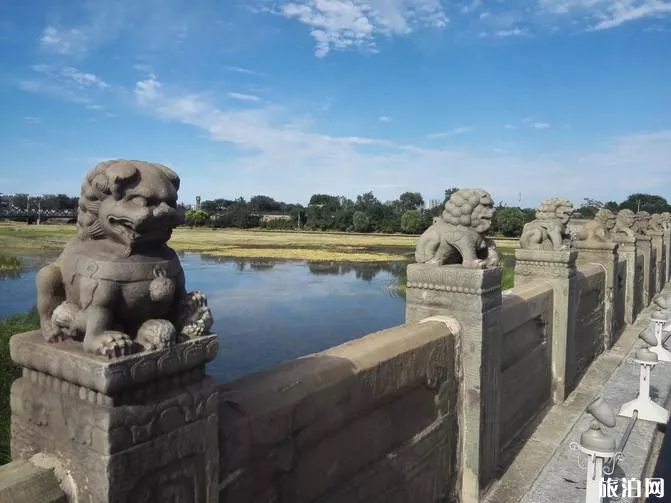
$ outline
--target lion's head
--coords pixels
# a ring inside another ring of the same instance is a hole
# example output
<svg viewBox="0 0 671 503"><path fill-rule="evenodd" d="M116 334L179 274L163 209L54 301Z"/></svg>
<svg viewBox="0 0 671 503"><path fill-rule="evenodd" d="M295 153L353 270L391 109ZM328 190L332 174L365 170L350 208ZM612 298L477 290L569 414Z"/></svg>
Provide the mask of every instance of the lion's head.
<svg viewBox="0 0 671 503"><path fill-rule="evenodd" d="M575 211L575 207L571 201L565 198L555 197L544 200L536 210L536 219L545 221L558 220L562 225L566 225Z"/></svg>
<svg viewBox="0 0 671 503"><path fill-rule="evenodd" d="M77 218L78 235L80 239L111 239L130 248L138 245L166 243L170 239L173 229L184 221L184 215L177 207L177 193L180 181L176 173L165 166L141 161L113 160L100 163L88 173L82 185Z"/></svg>
<svg viewBox="0 0 671 503"><path fill-rule="evenodd" d="M492 220L494 213L494 204L493 200L488 192L482 189L461 189L452 194L444 206L444 210L442 213L442 218L446 223L457 226L472 227L477 233L484 234L491 226Z"/></svg>
<svg viewBox="0 0 671 503"><path fill-rule="evenodd" d="M595 220L599 221L603 225L606 230L610 231L615 228L616 222L616 216L611 210L604 208L600 208L597 212L595 216Z"/></svg>
<svg viewBox="0 0 671 503"><path fill-rule="evenodd" d="M616 218L616 227L622 229L632 229L635 221L635 215L633 211L628 209L622 209L617 213Z"/></svg>
<svg viewBox="0 0 671 503"><path fill-rule="evenodd" d="M662 221L666 226L671 225L671 212L663 212L662 214L661 212Z"/></svg>

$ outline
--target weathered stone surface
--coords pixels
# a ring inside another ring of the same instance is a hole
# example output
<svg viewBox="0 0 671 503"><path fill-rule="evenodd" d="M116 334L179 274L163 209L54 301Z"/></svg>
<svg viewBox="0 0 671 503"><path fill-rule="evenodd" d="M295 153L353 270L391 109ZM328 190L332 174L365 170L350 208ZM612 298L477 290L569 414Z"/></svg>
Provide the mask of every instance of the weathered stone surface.
<svg viewBox="0 0 671 503"><path fill-rule="evenodd" d="M616 215L611 211L605 208L601 208L597 212L593 220L586 222L576 233L576 245L583 242L594 243L609 243L612 239L611 233L615 227L616 221Z"/></svg>
<svg viewBox="0 0 671 503"><path fill-rule="evenodd" d="M536 219L524 225L520 240L520 248L534 250L563 250L570 246L571 237L567 230L567 225L575 209L573 205L568 199L556 197L543 201L536 211Z"/></svg>
<svg viewBox="0 0 671 503"><path fill-rule="evenodd" d="M642 276L640 280L642 285L640 300L636 301L637 307L637 313L641 311L644 307L648 305L655 294L655 271L656 261L654 255L654 251L652 247L652 239L649 235L639 234L636 236L637 252L639 259L639 272Z"/></svg>
<svg viewBox="0 0 671 503"><path fill-rule="evenodd" d="M624 325L624 298L625 294L624 283L624 276L620 279L619 275L623 274L619 267L618 244L610 241L604 242L591 241L579 241L575 243L578 254L576 264L580 266L588 264L597 264L602 267L605 273L604 320L604 349L610 348Z"/></svg>
<svg viewBox="0 0 671 503"><path fill-rule="evenodd" d="M640 211L635 214L634 221L633 229L635 234L640 235L647 235L647 233L650 229L650 224L651 216L649 212L645 211Z"/></svg>
<svg viewBox="0 0 671 503"><path fill-rule="evenodd" d="M0 502L5 503L68 503L66 496L52 470L41 468L28 461L16 461L0 467Z"/></svg>
<svg viewBox="0 0 671 503"><path fill-rule="evenodd" d="M42 379L53 381L62 381L74 386L79 386L111 398L118 395L125 390L187 372L194 369L202 369L203 365L215 358L218 351L218 335L211 335L189 340L172 348L149 351L111 360L103 356L82 352L79 344L74 341L68 340L58 343L49 343L45 341L39 330L14 335L10 341L10 353L14 362L26 369L33 370L43 375ZM105 397L95 397L99 401Z"/></svg>
<svg viewBox="0 0 671 503"><path fill-rule="evenodd" d="M67 339L83 340L83 350L112 358L142 350L162 349L189 338L207 334L212 324L212 318L205 296L199 292L186 293L184 274L177 255L167 244L173 229L183 221L184 216L177 206L177 196L180 180L176 173L163 165L137 161L117 160L102 162L88 173L82 185L77 221L78 235L67 243L57 261L42 268L37 275L37 304L42 335L49 343Z"/></svg>
<svg viewBox="0 0 671 503"><path fill-rule="evenodd" d="M634 212L628 209L623 209L618 212L616 216L616 223L613 232L613 236L616 241L621 243L628 242L633 242L636 234L635 231L634 226L636 218Z"/></svg>
<svg viewBox="0 0 671 503"><path fill-rule="evenodd" d="M551 381L550 341L553 322L553 291L549 284L539 282L513 288L503 299L501 311L502 336L501 381L501 434L500 441L501 457L500 468L505 469L519 446L519 437L524 437L528 426L540 415L551 400Z"/></svg>
<svg viewBox="0 0 671 503"><path fill-rule="evenodd" d="M489 193L481 189L461 189L451 195L449 199L445 204L441 217L436 217L433 224L420 237L417 242L415 256L417 262L432 265L459 264L465 267L474 268L494 267L498 266L499 260L494 241L486 238L485 234L489 230L494 212L494 203Z"/></svg>
<svg viewBox="0 0 671 503"><path fill-rule="evenodd" d="M578 294L578 288L576 278L576 261L578 252L570 249L560 251L517 249L515 254L516 258L515 273L515 286L522 286L542 280L552 285L554 293L553 320L551 343L552 395L555 403L563 401L570 391L567 387L567 341L574 336Z"/></svg>
<svg viewBox="0 0 671 503"><path fill-rule="evenodd" d="M459 491L461 501L477 501L481 492L494 481L498 464L500 437L501 321L500 315L501 301L501 268L469 269L458 266L434 266L423 264L410 264L408 268L408 279L406 295L406 321L411 322L431 316L442 315L454 317L463 328L462 363L463 372L462 407L460 419L461 449L458 457L462 476Z"/></svg>
<svg viewBox="0 0 671 503"><path fill-rule="evenodd" d="M412 501L428 501L419 499L423 491L430 489L412 481L416 478L426 476L409 469L418 463L427 468L435 485L430 490L436 494L450 493L455 469L453 458L457 453L447 450L444 445L457 445L457 416L456 338L444 322L413 323L381 331L316 354L297 359L264 372L250 375L220 388L221 502L266 502L280 498L287 501L314 501L316 497L327 500L345 487L357 484L356 479L371 490L375 487L382 492L386 487L376 486L372 473L383 474L390 469L385 461L419 437L428 436L427 441L444 447L430 451L431 459L407 458L399 467L409 463L406 489ZM362 480L357 474L378 465L380 471L373 470L369 481ZM452 428L436 431L435 422L443 417ZM438 436L449 432L446 439Z"/></svg>

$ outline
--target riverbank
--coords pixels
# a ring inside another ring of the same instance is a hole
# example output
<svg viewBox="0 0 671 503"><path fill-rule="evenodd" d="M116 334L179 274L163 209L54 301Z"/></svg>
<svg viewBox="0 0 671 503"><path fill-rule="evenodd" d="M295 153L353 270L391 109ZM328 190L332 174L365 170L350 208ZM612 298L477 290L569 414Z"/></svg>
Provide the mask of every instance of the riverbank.
<svg viewBox="0 0 671 503"><path fill-rule="evenodd" d="M380 262L412 259L417 236L389 234L360 234L317 232L195 228L181 227L175 230L169 244L176 251L205 253L209 255L248 258L286 259L316 261ZM69 239L77 233L74 225L48 225L0 224L0 249L11 255L47 253L58 253ZM499 246L514 248L516 243L501 239Z"/></svg>
<svg viewBox="0 0 671 503"><path fill-rule="evenodd" d="M21 371L11 360L9 350L9 340L14 334L39 328L39 324L36 310L26 313L14 315L0 320L0 465L10 461L10 424L11 414L9 400L11 384L20 376Z"/></svg>

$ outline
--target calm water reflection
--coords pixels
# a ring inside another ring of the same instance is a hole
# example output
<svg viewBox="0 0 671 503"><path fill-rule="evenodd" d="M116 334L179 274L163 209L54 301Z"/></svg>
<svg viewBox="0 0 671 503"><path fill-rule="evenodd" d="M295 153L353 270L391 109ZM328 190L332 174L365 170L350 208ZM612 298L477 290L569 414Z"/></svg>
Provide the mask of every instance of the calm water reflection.
<svg viewBox="0 0 671 503"><path fill-rule="evenodd" d="M189 290L200 290L206 293L215 321L213 329L220 337L220 350L218 359L210 365L210 373L220 382L226 382L248 373L264 369L290 359L325 349L372 332L403 323L405 300L394 292L398 277L405 273L405 264L399 262L372 264L350 263L310 263L302 261L278 261L262 259L244 259L217 257L188 253L181 256ZM35 304L35 283L36 266L30 266L19 277L0 279L0 317L28 310Z"/></svg>

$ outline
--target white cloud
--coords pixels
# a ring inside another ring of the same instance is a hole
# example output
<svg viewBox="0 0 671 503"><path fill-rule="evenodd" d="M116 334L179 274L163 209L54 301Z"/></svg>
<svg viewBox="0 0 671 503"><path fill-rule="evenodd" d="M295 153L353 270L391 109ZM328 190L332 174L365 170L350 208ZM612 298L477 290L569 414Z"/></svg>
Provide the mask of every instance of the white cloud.
<svg viewBox="0 0 671 503"><path fill-rule="evenodd" d="M450 137L467 133L475 131L472 127L458 127L451 130L428 134L426 138L433 139L437 139Z"/></svg>
<svg viewBox="0 0 671 503"><path fill-rule="evenodd" d="M99 77L91 73L82 72L72 67L65 67L60 72L63 77L71 81L80 87L97 87L101 89L106 89L112 87Z"/></svg>
<svg viewBox="0 0 671 503"><path fill-rule="evenodd" d="M671 2L663 0L539 0L539 7L541 12L559 17L578 19L587 19L588 29L595 31L614 28L628 22L645 18L652 18L671 13Z"/></svg>
<svg viewBox="0 0 671 503"><path fill-rule="evenodd" d="M353 197L372 188L381 200L392 199L404 190L420 191L428 198L442 196L442 188L452 186L480 186L491 191L496 200L516 201L520 190L531 205L546 197L561 195L580 202L584 196L602 199L619 199L636 190L671 190L671 131L662 131L616 138L591 153L567 152L562 155L549 157L543 154L527 153L514 146L493 152L489 149L431 148L361 136L331 136L313 130L310 120L295 120L287 109L275 106L253 109L225 109L217 106L204 95L177 91L153 76L135 84L135 95L138 103L147 112L164 121L190 125L208 134L212 140L230 143L239 149L239 155L209 168L212 178L225 171L226 177L219 187L215 184L184 190L181 197L190 198L199 192L206 198L232 193L246 197L260 193L267 193L281 200L304 201L313 193L326 192ZM539 173L546 179L561 181L561 184L538 184ZM603 184L603 172L609 173L610 184ZM634 171L640 174L634 182L628 174ZM418 170L424 175L418 179L415 174Z"/></svg>
<svg viewBox="0 0 671 503"><path fill-rule="evenodd" d="M501 38L513 37L514 36L521 36L526 34L526 31L519 28L513 28L511 29L499 30L494 33L494 36Z"/></svg>
<svg viewBox="0 0 671 503"><path fill-rule="evenodd" d="M390 117L386 116L380 116L379 118L378 116L378 121L383 122L389 122L393 120Z"/></svg>
<svg viewBox="0 0 671 503"><path fill-rule="evenodd" d="M32 124L36 124L41 123L41 118L32 116L26 116L23 118L26 123Z"/></svg>
<svg viewBox="0 0 671 503"><path fill-rule="evenodd" d="M229 92L227 95L231 98L243 101L259 101L260 97L253 95L234 92Z"/></svg>
<svg viewBox="0 0 671 503"><path fill-rule="evenodd" d="M34 73L28 78L18 82L18 86L25 91L47 95L68 101L94 107L98 106L92 103L93 99L101 96L111 90L112 86L95 74L81 71L72 66L60 67L43 64L38 64L31 67Z"/></svg>
<svg viewBox="0 0 671 503"><path fill-rule="evenodd" d="M469 3L465 4L461 6L460 12L464 14L472 12L480 8L483 4L482 5L482 0L473 0Z"/></svg>
<svg viewBox="0 0 671 503"><path fill-rule="evenodd" d="M299 0L281 5L279 13L288 18L295 19L309 27L311 35L316 42L315 53L317 57L323 57L333 50L341 50L353 48L375 51L375 41L377 36L406 35L418 29L427 27L444 28L449 21L444 11L440 0L375 0L371 1L355 0Z"/></svg>
<svg viewBox="0 0 671 503"><path fill-rule="evenodd" d="M544 122L535 122L531 124L531 128L532 127L536 129L546 129L551 127L552 126L548 123Z"/></svg>
<svg viewBox="0 0 671 503"><path fill-rule="evenodd" d="M63 55L80 53L86 51L87 35L77 28L65 29L60 29L50 25L43 30L40 40L40 43L43 48Z"/></svg>
<svg viewBox="0 0 671 503"><path fill-rule="evenodd" d="M506 124L502 127L504 127L504 129L513 130L518 128L518 126L510 124Z"/></svg>

